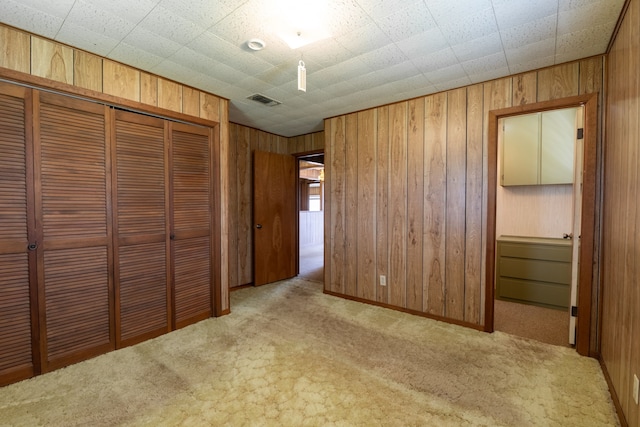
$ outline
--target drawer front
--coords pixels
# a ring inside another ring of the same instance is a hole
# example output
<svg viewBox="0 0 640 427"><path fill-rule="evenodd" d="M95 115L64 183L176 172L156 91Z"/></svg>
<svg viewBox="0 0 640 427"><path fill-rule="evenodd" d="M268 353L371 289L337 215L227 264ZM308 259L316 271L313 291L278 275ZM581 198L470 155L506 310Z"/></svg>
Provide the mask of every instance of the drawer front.
<svg viewBox="0 0 640 427"><path fill-rule="evenodd" d="M498 241L498 257L504 257L521 258L552 261L563 262L572 262L572 245L550 245L508 242L502 242Z"/></svg>
<svg viewBox="0 0 640 427"><path fill-rule="evenodd" d="M510 258L503 257L499 259L499 277L505 277L526 280L554 283L569 285L571 282L571 264L551 261Z"/></svg>
<svg viewBox="0 0 640 427"><path fill-rule="evenodd" d="M498 279L497 296L500 299L526 303L550 308L563 309L567 309L569 305L570 295L570 289L568 285L539 282L502 277Z"/></svg>

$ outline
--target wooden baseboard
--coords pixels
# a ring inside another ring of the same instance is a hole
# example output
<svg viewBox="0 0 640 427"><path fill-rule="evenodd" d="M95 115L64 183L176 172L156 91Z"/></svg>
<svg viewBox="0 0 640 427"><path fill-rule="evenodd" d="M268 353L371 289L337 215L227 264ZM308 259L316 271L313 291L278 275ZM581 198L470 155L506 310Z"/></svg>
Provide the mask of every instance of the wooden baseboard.
<svg viewBox="0 0 640 427"><path fill-rule="evenodd" d="M480 331L484 331L484 326L448 318L418 311L391 305L384 303L351 296L324 290L323 293L334 296L358 302L381 307L390 309L426 318L469 328Z"/></svg>
<svg viewBox="0 0 640 427"><path fill-rule="evenodd" d="M233 292L237 290L244 289L249 287L253 287L254 286L252 282L250 283L233 287L232 287L228 290L231 292Z"/></svg>
<svg viewBox="0 0 640 427"><path fill-rule="evenodd" d="M606 365L600 356L598 359L612 398L618 417L622 427L629 427L628 423L623 412L619 399L615 390L612 383L611 378L606 367Z"/></svg>

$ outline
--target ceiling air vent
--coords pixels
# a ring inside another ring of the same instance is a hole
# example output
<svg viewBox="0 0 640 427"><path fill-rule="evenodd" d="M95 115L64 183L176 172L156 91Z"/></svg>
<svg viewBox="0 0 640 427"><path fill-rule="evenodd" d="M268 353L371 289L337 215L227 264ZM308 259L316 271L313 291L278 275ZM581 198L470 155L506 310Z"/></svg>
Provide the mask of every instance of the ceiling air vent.
<svg viewBox="0 0 640 427"><path fill-rule="evenodd" d="M261 94L255 94L250 96L246 99L249 99L263 104L267 106L274 106L279 105L282 103L278 101Z"/></svg>

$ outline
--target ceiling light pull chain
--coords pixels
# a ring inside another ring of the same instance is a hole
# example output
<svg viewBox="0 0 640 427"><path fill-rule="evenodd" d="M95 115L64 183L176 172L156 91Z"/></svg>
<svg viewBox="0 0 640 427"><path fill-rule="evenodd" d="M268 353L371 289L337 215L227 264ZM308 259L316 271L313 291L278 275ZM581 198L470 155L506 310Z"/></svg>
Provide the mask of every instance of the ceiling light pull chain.
<svg viewBox="0 0 640 427"><path fill-rule="evenodd" d="M306 69L304 61L302 59L302 54L298 66L298 90L301 91L306 92Z"/></svg>

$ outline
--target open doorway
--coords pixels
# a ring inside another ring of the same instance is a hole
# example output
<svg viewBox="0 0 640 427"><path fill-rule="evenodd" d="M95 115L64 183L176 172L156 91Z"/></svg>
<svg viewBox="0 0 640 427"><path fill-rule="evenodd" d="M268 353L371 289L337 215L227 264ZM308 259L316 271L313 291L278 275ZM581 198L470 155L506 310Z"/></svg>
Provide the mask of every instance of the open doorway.
<svg viewBox="0 0 640 427"><path fill-rule="evenodd" d="M324 154L315 154L298 157L298 215L299 231L298 235L299 255L299 276L311 280L322 282L324 277Z"/></svg>

